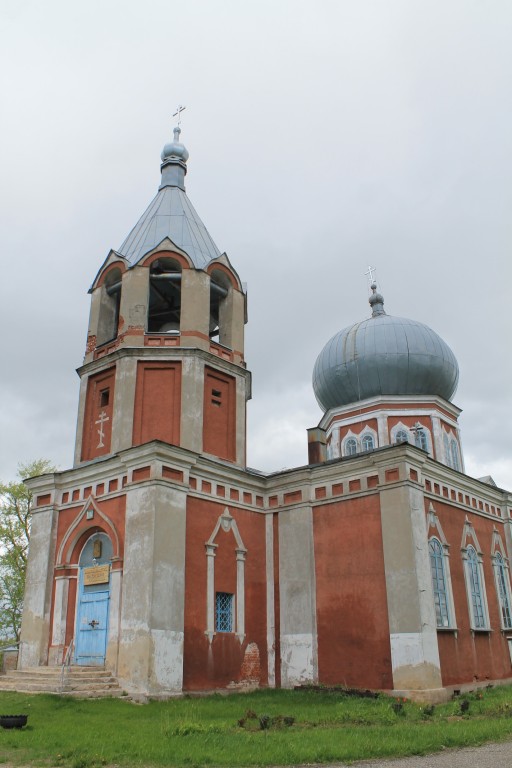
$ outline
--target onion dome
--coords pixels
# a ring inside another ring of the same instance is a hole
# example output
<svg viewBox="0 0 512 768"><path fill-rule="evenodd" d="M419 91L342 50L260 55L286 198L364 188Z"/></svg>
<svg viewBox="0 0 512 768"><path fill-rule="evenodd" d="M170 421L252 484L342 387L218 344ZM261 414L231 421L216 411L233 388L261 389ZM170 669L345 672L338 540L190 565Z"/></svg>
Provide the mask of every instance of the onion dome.
<svg viewBox="0 0 512 768"><path fill-rule="evenodd" d="M167 161L181 161L186 164L190 154L183 144L179 142L179 138L181 130L178 126L173 129L173 136L174 138L172 142L165 144L161 154L161 158L163 163Z"/></svg>
<svg viewBox="0 0 512 768"><path fill-rule="evenodd" d="M316 360L313 373L313 388L318 403L324 411L379 396L439 396L449 401L456 389L458 378L458 365L454 354L445 342L429 327L419 322L387 315L384 310L384 300L374 282L369 302L372 308L372 317L354 324L340 331L329 340Z"/></svg>

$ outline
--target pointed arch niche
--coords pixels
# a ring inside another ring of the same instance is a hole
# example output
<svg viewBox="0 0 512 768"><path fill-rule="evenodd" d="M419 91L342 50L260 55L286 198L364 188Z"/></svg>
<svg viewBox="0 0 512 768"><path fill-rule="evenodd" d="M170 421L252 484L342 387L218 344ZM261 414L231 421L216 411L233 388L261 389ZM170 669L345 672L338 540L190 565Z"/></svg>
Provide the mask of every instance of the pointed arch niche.
<svg viewBox="0 0 512 768"><path fill-rule="evenodd" d="M118 636L122 580L122 548L120 538L115 524L105 512L101 510L94 497L90 496L69 526L58 548L54 576L54 597L53 604L51 645L49 653L49 662L53 664L62 664L66 650L74 638L73 628L75 624L77 605L77 581L79 573L79 559L85 544L94 534L105 535L112 544L110 582L110 618L107 642L117 644Z"/></svg>
<svg viewBox="0 0 512 768"><path fill-rule="evenodd" d="M234 553L236 566L236 592L234 596L233 616L234 632L241 644L245 637L245 560L247 552L239 532L236 522L230 513L227 507L224 512L220 515L209 539L205 544L207 563L207 589L206 634L211 644L216 631L216 621L215 612L216 602L215 579L215 563L216 551L222 542L223 534L232 533L235 541Z"/></svg>
<svg viewBox="0 0 512 768"><path fill-rule="evenodd" d="M427 518L429 553L436 619L437 630L446 630L457 631L456 620L449 557L449 545L434 507L430 502Z"/></svg>

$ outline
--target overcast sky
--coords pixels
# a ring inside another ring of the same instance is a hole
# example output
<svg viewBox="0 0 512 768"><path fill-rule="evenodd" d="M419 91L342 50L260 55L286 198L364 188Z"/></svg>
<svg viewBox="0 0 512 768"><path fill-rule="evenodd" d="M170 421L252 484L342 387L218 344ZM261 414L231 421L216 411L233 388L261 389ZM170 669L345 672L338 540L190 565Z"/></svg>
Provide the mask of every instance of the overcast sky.
<svg viewBox="0 0 512 768"><path fill-rule="evenodd" d="M512 411L511 299L512 193L512 2L506 0L183 0L0 0L0 246L1 274L0 479L13 479L18 462L47 456L63 469L72 465L78 386L75 369L83 359L89 304L87 290L110 248L118 248L158 189L161 146L171 138L176 104L185 104L182 139L189 151L187 193L221 251L225 251L249 289L246 359L253 374L253 399L249 405L249 465L265 470L292 467L307 461L306 428L317 424L321 413L312 394L311 375L316 356L334 332L369 315L366 269L374 265L387 312L425 322L443 337L458 358L461 382L453 401L464 410L460 420L467 472L475 476L491 474L499 485L512 489L511 415Z"/></svg>

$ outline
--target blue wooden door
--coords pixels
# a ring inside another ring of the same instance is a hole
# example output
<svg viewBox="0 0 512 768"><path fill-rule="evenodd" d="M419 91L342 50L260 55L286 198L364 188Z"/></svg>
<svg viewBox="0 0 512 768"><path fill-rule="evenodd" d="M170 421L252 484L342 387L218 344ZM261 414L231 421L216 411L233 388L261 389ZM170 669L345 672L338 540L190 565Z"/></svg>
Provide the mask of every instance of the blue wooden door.
<svg viewBox="0 0 512 768"><path fill-rule="evenodd" d="M76 639L76 663L80 665L103 665L105 660L108 624L108 613L110 593L109 589L98 591L84 592L82 584L81 590L78 615Z"/></svg>
<svg viewBox="0 0 512 768"><path fill-rule="evenodd" d="M107 534L96 532L88 539L81 553L79 561L79 589L75 633L75 663L82 665L101 665L105 663L109 617L110 583L110 564L112 557L112 544ZM95 580L91 578L91 571L95 572L96 566L103 566L100 570L101 583L93 583L99 579L97 571Z"/></svg>

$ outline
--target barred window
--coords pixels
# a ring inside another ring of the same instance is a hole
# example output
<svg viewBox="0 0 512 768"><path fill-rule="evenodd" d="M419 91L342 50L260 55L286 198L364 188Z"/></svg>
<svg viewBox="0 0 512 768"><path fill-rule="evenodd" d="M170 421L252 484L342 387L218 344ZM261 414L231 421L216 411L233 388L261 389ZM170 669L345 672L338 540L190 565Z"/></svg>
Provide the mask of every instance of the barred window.
<svg viewBox="0 0 512 768"><path fill-rule="evenodd" d="M512 628L512 620L510 602L510 595L508 577L503 557L498 553L495 557L495 571L498 594L501 612L502 627L508 629Z"/></svg>
<svg viewBox="0 0 512 768"><path fill-rule="evenodd" d="M436 617L436 622L438 627L450 627L450 617L448 603L448 596L443 547L439 540L435 538L430 538L429 543L430 558Z"/></svg>
<svg viewBox="0 0 512 768"><path fill-rule="evenodd" d="M469 582L469 589L470 605L472 610L473 626L476 629L481 629L486 627L485 610L483 599L482 585L480 571L480 566L477 554L473 546L467 547L467 563Z"/></svg>
<svg viewBox="0 0 512 768"><path fill-rule="evenodd" d="M215 628L217 632L233 632L233 609L234 595L229 593L217 592L216 597Z"/></svg>

